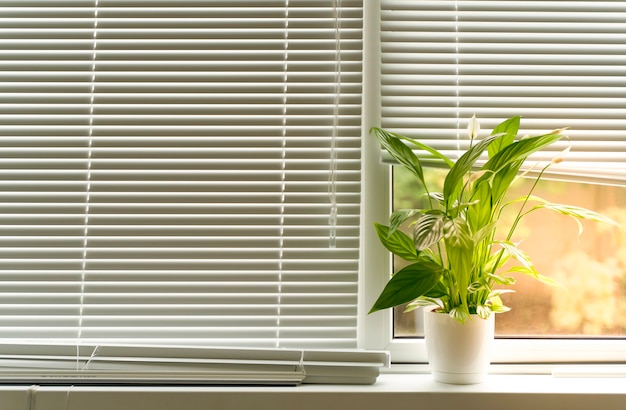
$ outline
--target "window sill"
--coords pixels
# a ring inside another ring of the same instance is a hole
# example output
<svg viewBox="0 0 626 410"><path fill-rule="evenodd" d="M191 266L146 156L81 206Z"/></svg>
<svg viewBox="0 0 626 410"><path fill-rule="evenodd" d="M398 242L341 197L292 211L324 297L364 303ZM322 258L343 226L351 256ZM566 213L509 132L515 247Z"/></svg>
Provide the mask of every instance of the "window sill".
<svg viewBox="0 0 626 410"><path fill-rule="evenodd" d="M485 384L466 386L447 385L434 382L428 373L423 372L410 374L390 373L382 374L376 384L369 386L347 385L303 385L295 387L266 387L208 386L204 387L76 386L0 386L0 400L3 410L110 410L134 410L138 408L157 410L243 409L247 408L280 410L297 408L297 410L358 408L362 410L394 407L429 410L458 408L487 410L494 409L532 409L536 410L557 408L578 409L601 408L605 410L624 409L626 405L625 379L620 377L557 377L547 374L491 374Z"/></svg>

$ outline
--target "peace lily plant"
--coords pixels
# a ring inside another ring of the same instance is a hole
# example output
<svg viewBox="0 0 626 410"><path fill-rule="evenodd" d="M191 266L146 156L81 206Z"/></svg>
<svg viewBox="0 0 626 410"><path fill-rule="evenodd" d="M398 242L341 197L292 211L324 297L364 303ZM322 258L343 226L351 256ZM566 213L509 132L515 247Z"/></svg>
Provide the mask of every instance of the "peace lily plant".
<svg viewBox="0 0 626 410"><path fill-rule="evenodd" d="M491 314L510 310L502 302L500 294L512 291L500 285L511 285L515 282L510 272L520 272L547 283L555 283L538 272L527 254L511 239L520 221L530 213L543 209L574 217L582 233L580 218L617 225L612 220L592 211L578 207L551 203L531 194L548 167L563 160L558 157L541 169L528 193L518 198L508 198L507 194L514 180L520 176L520 168L529 156L561 139L563 130L556 130L544 135L516 138L521 118L517 116L506 120L493 129L491 136L478 140L479 123L474 116L468 126L470 146L456 162L431 147L411 138L379 128L371 129L382 146L425 187L428 206L423 209L405 209L396 211L390 216L389 225L375 224L377 234L382 244L391 252L410 263L393 275L372 307L370 313L408 303L407 311L423 306L435 305L437 311L446 313L464 323L471 313L487 319ZM427 185L420 160L410 146L429 153L442 161L448 169L442 192L433 192ZM515 216L508 227L502 217L506 211L512 211ZM405 234L399 227L406 224L411 227L412 235ZM483 165L476 164L486 151L487 156ZM519 263L509 268L508 260L515 260Z"/></svg>

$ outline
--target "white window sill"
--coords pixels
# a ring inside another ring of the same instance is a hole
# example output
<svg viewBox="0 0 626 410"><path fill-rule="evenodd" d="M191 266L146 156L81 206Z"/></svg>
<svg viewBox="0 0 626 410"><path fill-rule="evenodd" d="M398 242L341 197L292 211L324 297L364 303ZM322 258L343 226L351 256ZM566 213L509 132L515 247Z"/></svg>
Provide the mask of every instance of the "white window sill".
<svg viewBox="0 0 626 410"><path fill-rule="evenodd" d="M430 410L459 408L488 410L493 409L534 409L583 409L626 410L626 379L619 377L557 377L547 374L491 374L484 384L465 386L447 385L434 382L429 374L423 372L418 374L381 374L376 384L370 386L346 385L303 385L295 387L265 387L209 386L205 387L75 386L0 386L0 400L2 410L129 410L143 409L152 410L263 409L273 410L290 409L306 410L321 409L327 410L336 409L396 409L409 408L413 410L426 409Z"/></svg>

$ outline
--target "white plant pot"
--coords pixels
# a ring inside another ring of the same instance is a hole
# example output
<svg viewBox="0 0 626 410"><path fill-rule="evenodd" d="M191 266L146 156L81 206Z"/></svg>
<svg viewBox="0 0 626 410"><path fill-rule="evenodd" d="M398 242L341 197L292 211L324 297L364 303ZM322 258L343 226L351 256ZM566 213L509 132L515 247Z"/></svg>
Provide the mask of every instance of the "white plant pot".
<svg viewBox="0 0 626 410"><path fill-rule="evenodd" d="M424 329L426 346L430 367L434 380L445 383L454 384L472 384L481 383L486 377L490 363L490 354L494 337L495 317L493 313L487 321L474 314L463 324L454 319L447 314L435 312L427 307L424 311Z"/></svg>

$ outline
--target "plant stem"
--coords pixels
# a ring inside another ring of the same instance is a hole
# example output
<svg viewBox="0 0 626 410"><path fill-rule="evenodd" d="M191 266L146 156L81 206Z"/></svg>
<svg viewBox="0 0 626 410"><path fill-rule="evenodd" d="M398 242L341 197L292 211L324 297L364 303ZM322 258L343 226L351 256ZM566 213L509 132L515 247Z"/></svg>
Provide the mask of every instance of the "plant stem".
<svg viewBox="0 0 626 410"><path fill-rule="evenodd" d="M509 242L519 222L526 213L522 213L523 210L529 199L531 195L535 189L539 181L544 173L551 164L550 162L542 169L537 177L534 182L531 188L525 197L524 201L521 206L508 234L505 241ZM498 266L502 257L503 252L501 251L494 265L492 273L495 275ZM494 280L490 279L490 285L493 285L493 281ZM501 212L501 207L498 211Z"/></svg>
<svg viewBox="0 0 626 410"><path fill-rule="evenodd" d="M535 189L539 181L544 173L551 164L549 163L541 170L538 176L535 180L530 190L526 196L518 212L518 214L514 222L511 227L506 239L508 241L510 240L519 222L525 214L522 214L522 212L529 199L531 195Z"/></svg>

